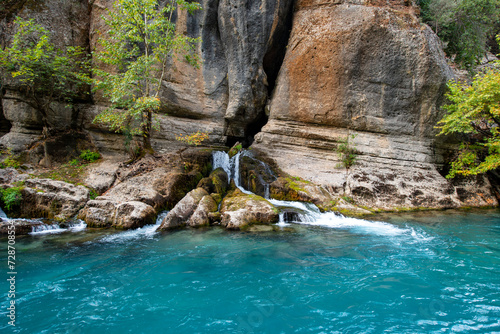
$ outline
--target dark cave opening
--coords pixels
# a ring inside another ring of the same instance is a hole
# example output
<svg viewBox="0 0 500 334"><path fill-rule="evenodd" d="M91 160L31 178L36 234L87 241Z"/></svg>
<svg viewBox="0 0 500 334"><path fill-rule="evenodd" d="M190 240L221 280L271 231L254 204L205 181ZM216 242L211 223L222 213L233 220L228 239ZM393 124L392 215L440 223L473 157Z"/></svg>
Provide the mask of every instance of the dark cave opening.
<svg viewBox="0 0 500 334"><path fill-rule="evenodd" d="M267 78L267 98L268 104L276 86L278 75L282 66L286 53L292 26L294 9L293 1L288 1L284 6L285 14L283 19L279 20L270 39L266 51L262 60L262 66ZM269 118L265 111L266 105L263 105L257 118L244 126L244 137L233 136L229 135L226 138L226 146L231 147L236 143L240 142L244 148L251 146L254 141L254 137L267 123Z"/></svg>

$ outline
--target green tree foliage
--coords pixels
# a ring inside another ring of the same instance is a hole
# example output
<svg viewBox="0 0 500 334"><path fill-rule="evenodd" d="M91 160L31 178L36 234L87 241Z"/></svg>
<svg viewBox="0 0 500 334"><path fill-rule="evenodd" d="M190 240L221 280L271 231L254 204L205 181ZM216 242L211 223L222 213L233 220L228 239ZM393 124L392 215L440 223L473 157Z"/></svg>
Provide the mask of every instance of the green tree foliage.
<svg viewBox="0 0 500 334"><path fill-rule="evenodd" d="M98 68L94 69L95 76L94 85L95 89L101 92L110 102L109 108L97 116L95 121L106 125L116 132L129 133L142 136L144 149L152 152L150 137L153 126L153 114L159 110L161 105L159 94L167 63L172 57L181 58L196 67L199 61L195 54L195 46L198 40L184 35L177 32L172 18L174 13L182 10L191 13L200 8L198 3L181 0L171 0L161 7L156 0L116 0L113 11L108 11L108 17L104 19L109 29L107 37L101 36L99 42L102 49L94 53L95 58L102 64L104 69Z"/></svg>
<svg viewBox="0 0 500 334"><path fill-rule="evenodd" d="M11 212L22 203L22 194L21 192L23 188L23 186L19 186L17 187L13 187L4 189L0 189L0 198L5 210L8 212Z"/></svg>
<svg viewBox="0 0 500 334"><path fill-rule="evenodd" d="M52 41L50 32L32 20L24 20L18 17L15 21L16 31L10 46L0 51L0 67L5 75L10 76L7 81L15 81L16 85L20 84L21 91L27 96L26 102L41 113L43 122L46 129L50 129L52 125L49 120L49 116L54 113L53 108L53 102L61 102L69 106L76 100L83 98L88 92L85 86L89 83L89 62L86 52L82 48L76 47L57 48Z"/></svg>
<svg viewBox="0 0 500 334"><path fill-rule="evenodd" d="M495 33L493 30L499 21L500 9L500 0L420 0L418 2L421 8L421 14L423 21L429 24L443 41L445 51L447 55L454 58L455 62L468 69L472 70L479 60L486 54L488 39Z"/></svg>
<svg viewBox="0 0 500 334"><path fill-rule="evenodd" d="M461 144L459 154L451 165L451 169L447 177L452 178L458 175L475 175L496 169L500 166L500 134L499 130L500 122L500 63L497 63L495 68L489 69L484 73L476 75L472 85L452 81L448 84L449 90L447 97L451 103L443 108L448 112L438 124L437 128L441 129L440 134L465 134L466 140Z"/></svg>

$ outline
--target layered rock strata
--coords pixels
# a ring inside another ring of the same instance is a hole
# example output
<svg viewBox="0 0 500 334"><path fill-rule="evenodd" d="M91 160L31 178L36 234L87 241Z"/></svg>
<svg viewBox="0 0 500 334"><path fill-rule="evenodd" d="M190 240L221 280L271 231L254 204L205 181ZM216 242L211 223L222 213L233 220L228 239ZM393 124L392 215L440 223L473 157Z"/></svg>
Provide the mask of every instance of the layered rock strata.
<svg viewBox="0 0 500 334"><path fill-rule="evenodd" d="M280 168L292 175L298 176L322 186L334 196L347 196L361 205L376 209L389 210L404 208L442 208L466 206L486 206L499 204L491 192L488 180L483 177L467 181L461 185L446 180L438 170L442 167L444 144L436 142L434 126L440 117L439 107L442 101L446 83L453 75L440 48L438 39L427 26L419 24L413 6L393 0L395 6L377 6L374 2L354 1L326 1L298 0L287 51L269 107L270 113L269 121L256 138L255 147L275 159ZM335 149L348 138L351 149L357 150L357 162L349 169L344 168Z"/></svg>

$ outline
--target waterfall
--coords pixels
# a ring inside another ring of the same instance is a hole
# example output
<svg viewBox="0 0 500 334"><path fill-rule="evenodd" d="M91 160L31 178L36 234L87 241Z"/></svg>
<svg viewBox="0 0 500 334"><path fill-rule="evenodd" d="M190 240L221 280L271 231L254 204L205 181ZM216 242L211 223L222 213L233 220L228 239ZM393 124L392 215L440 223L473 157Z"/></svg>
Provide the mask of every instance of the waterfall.
<svg viewBox="0 0 500 334"><path fill-rule="evenodd" d="M319 209L314 204L310 203L287 201L281 201L273 199L270 199L270 190L269 184L265 183L265 192L264 196L272 204L280 210L280 223L285 224L288 222L293 222L297 223L302 222L312 222L317 220L319 215L321 214ZM240 157L249 154L245 151L241 151L231 158L229 156L226 152L218 151L212 153L213 161L213 168L214 170L220 167L224 169L228 176L228 181L234 180L236 186L243 192L247 194L253 194L252 192L244 188L241 183L240 168ZM269 167L264 162L257 160L270 175L274 175Z"/></svg>
<svg viewBox="0 0 500 334"><path fill-rule="evenodd" d="M228 177L228 183L233 179L237 187L241 188L240 182L239 167L240 158L241 152L239 152L231 158L229 156L226 152L220 151L216 151L212 153L213 163L213 170L221 167L227 173Z"/></svg>
<svg viewBox="0 0 500 334"><path fill-rule="evenodd" d="M355 218L346 217L339 213L335 212L328 212L322 213L317 206L312 203L308 203L295 201L283 201L270 198L269 184L265 183L265 198L280 211L278 226L286 226L290 223L336 228L348 229L356 233L384 235L396 235L406 233L409 231L387 223L381 222L364 220ZM217 151L213 153L213 169L221 167L228 173L229 183L232 178L237 186L242 192L249 194L254 194L247 190L241 185L240 168L240 156L252 156L246 151L241 151L231 159L226 152ZM266 171L272 172L269 167L264 162L257 160L262 164Z"/></svg>
<svg viewBox="0 0 500 334"><path fill-rule="evenodd" d="M0 218L4 219L8 219L7 215L5 213L0 206Z"/></svg>

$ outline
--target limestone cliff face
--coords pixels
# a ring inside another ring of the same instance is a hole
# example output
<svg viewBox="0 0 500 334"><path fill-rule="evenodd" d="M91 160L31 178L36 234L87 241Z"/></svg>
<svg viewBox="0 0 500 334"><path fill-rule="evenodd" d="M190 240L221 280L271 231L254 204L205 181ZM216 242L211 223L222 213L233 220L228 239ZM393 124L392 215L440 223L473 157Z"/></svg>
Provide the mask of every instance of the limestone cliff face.
<svg viewBox="0 0 500 334"><path fill-rule="evenodd" d="M299 0L296 5L292 31L286 54L271 101L269 122L256 137L255 147L274 157L281 168L293 175L298 175L326 187L333 193L351 197L358 204L383 209L425 207L441 208L468 205L492 205L497 203L489 188L488 180L480 180L481 187L474 188L474 183L457 185L449 182L438 171L442 158L442 147L436 143L434 126L441 116L439 110L446 83L453 75L445 60L437 38L429 28L419 23L413 6L402 1L392 1L392 6L378 6L376 2L362 1L331 1ZM358 161L348 170L342 167L335 149L341 140L346 139L348 135L355 135L350 144L358 150ZM459 197L460 191L469 195Z"/></svg>
<svg viewBox="0 0 500 334"><path fill-rule="evenodd" d="M211 142L222 144L234 140L250 140L267 119L264 110L270 91L269 82L274 83L286 48L292 14L293 0L201 0L202 10L190 15L185 12L177 12L174 18L178 32L194 37L201 37L202 42L198 46L198 53L202 61L198 70L180 61L173 61L167 65L167 76L161 92L161 97L164 107L159 118L160 130L155 133L153 143L158 148L175 145L175 134L187 134L198 131L209 132ZM90 49L97 49L98 32L105 33L102 17L105 11L112 8L112 0L94 0L91 7ZM89 122L99 111L101 102L98 96L94 96L98 105L88 109L87 124L97 130L101 130ZM96 140L108 146L111 141L106 133L96 131Z"/></svg>
<svg viewBox="0 0 500 334"><path fill-rule="evenodd" d="M278 166L291 175L302 177L324 187L334 196L349 196L359 205L383 209L426 207L441 208L445 207L498 205L487 179L449 182L438 171L443 162L444 143L436 141L434 125L438 119L446 82L453 76L436 37L428 27L419 23L417 9L409 0L201 0L202 10L193 15L177 12L175 18L178 31L203 40L197 48L202 62L198 70L176 60L170 63L161 94L164 107L160 115L160 131L154 132L153 145L158 150L173 150L178 144L174 135L202 131L210 134L210 144L226 144L239 139L249 143L255 138L253 147L274 158ZM26 0L15 8L23 16L32 17L55 32L61 42L97 49L98 31L105 34L102 16L112 6L113 0L52 0L36 1ZM7 87L2 103L5 116L12 124L12 129L0 142L20 150L35 139L42 128L39 120L14 87ZM123 150L123 139L90 121L106 104L97 93L91 103L78 105L71 111L55 108L54 122L63 126L82 127L91 133L96 144L102 149ZM353 144L359 152L357 163L351 169L338 168L339 158L334 150L340 141L351 134L356 134Z"/></svg>

